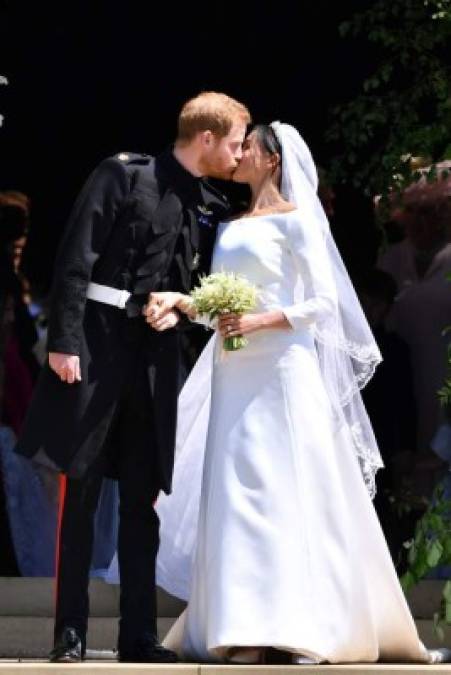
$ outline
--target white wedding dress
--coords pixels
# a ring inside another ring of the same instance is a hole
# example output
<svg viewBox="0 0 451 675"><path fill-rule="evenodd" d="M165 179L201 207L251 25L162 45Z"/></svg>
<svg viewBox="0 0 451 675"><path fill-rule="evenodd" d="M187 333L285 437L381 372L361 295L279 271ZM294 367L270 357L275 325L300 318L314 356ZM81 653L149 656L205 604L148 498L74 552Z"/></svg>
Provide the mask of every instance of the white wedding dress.
<svg viewBox="0 0 451 675"><path fill-rule="evenodd" d="M331 407L321 376L312 329L314 323L333 303L334 288L319 231L302 225L302 213L298 209L289 213L237 219L220 225L213 258L213 271L225 270L242 274L259 288L259 310L282 308L293 328L262 330L249 335L249 344L237 352L223 352L220 338L212 338L180 395L176 461L172 495L160 495L156 506L161 520L161 543L157 564L157 583L171 593L187 600L189 604L164 643L187 658L202 661L221 661L228 646L272 646L327 662L426 661L426 655L400 586L355 453L349 427L333 424Z"/></svg>
<svg viewBox="0 0 451 675"><path fill-rule="evenodd" d="M188 607L165 642L188 658L204 661L222 660L226 646L272 646L328 662L427 661L426 655L404 597L354 451L350 429L334 427L329 400L321 376L311 327L322 312L327 312L333 287L318 232L302 226L302 213L298 209L293 212L237 219L220 225L213 260L213 269L240 273L259 288L260 310L282 308L293 328L262 330L249 335L249 344L237 352L223 352L218 337L207 348L190 377L180 399L178 443L173 494L161 496L157 506L161 521L161 546L158 561L158 583L169 591L188 600ZM295 286L304 298L295 302Z"/></svg>

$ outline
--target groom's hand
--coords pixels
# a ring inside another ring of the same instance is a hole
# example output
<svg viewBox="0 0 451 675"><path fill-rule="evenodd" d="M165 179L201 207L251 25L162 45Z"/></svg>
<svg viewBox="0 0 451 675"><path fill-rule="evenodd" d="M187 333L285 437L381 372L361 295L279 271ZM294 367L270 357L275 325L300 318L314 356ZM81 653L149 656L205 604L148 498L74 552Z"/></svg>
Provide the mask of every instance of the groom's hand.
<svg viewBox="0 0 451 675"><path fill-rule="evenodd" d="M53 352L49 352L49 367L60 377L61 381L71 384L78 381L81 381L80 361L79 356L75 355Z"/></svg>
<svg viewBox="0 0 451 675"><path fill-rule="evenodd" d="M173 310L177 303L180 297L180 293L167 291L168 292L155 292L150 294L148 302L143 309L143 314L147 322L153 325L153 322L157 321Z"/></svg>
<svg viewBox="0 0 451 675"><path fill-rule="evenodd" d="M146 321L155 331L161 332L173 328L177 325L180 320L180 315L178 311L171 309L166 312L163 316L159 316L159 318L156 318L152 315L146 317Z"/></svg>

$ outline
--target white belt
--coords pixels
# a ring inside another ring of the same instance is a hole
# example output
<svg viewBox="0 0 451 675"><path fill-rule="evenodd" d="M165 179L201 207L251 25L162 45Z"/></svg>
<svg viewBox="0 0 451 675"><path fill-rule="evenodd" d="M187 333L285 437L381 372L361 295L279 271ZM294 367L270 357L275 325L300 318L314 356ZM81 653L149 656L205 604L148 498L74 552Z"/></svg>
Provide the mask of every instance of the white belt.
<svg viewBox="0 0 451 675"><path fill-rule="evenodd" d="M125 290L121 290L111 287L90 282L87 289L87 299L93 300L114 306L124 310L127 301L131 294Z"/></svg>

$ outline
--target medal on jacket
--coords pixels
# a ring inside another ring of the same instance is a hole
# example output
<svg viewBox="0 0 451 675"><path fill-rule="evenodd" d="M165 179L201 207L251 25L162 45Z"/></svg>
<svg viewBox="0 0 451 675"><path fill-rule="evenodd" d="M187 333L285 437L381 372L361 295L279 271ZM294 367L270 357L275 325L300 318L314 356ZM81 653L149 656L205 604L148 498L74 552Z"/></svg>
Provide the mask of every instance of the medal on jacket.
<svg viewBox="0 0 451 675"><path fill-rule="evenodd" d="M197 218L199 225L205 226L211 228L214 226L210 218L213 214L213 211L209 210L206 206L202 205L198 205L197 208L198 213Z"/></svg>

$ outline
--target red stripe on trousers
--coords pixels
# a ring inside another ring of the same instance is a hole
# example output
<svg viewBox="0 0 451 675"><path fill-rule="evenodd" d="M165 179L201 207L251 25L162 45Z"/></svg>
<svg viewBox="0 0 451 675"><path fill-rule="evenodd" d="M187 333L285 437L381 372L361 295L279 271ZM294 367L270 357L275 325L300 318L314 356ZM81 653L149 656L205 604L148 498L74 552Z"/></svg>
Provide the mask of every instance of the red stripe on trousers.
<svg viewBox="0 0 451 675"><path fill-rule="evenodd" d="M59 478L59 500L57 526L55 557L55 578L56 582L55 587L55 608L58 596L59 572L60 551L61 541L61 534L62 522L66 497L67 477L61 474Z"/></svg>

